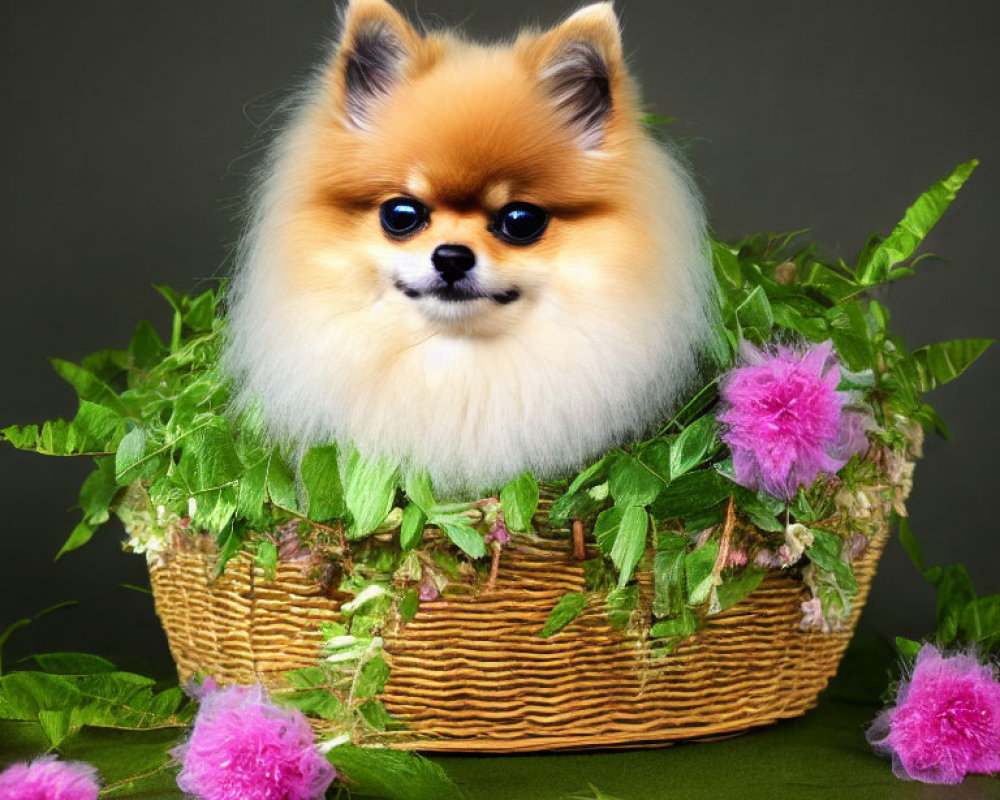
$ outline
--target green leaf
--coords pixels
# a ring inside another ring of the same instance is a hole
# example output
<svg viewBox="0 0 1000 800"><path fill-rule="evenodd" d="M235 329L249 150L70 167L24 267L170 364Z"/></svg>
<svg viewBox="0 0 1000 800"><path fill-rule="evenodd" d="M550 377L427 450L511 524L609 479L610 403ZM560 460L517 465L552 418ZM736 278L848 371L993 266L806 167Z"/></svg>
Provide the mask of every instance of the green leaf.
<svg viewBox="0 0 1000 800"><path fill-rule="evenodd" d="M56 560L66 553L79 548L90 541L100 526L86 521L82 521L75 526L70 535L57 553Z"/></svg>
<svg viewBox="0 0 1000 800"><path fill-rule="evenodd" d="M215 573L216 578L222 574L230 560L242 551L244 539L243 532L234 525L230 525L217 536L217 544L219 548L219 552L216 564Z"/></svg>
<svg viewBox="0 0 1000 800"><path fill-rule="evenodd" d="M679 616L673 618L661 620L651 625L650 636L654 638L667 638L675 642L693 635L697 632L697 620L693 613L688 608L684 608Z"/></svg>
<svg viewBox="0 0 1000 800"><path fill-rule="evenodd" d="M42 710L38 712L37 718L43 730L50 741L52 746L58 748L70 733L72 713L70 709L61 709L59 710Z"/></svg>
<svg viewBox="0 0 1000 800"><path fill-rule="evenodd" d="M138 325L129 344L128 353L134 368L145 371L150 369L157 365L166 354L167 350L151 324L146 320L141 320Z"/></svg>
<svg viewBox="0 0 1000 800"><path fill-rule="evenodd" d="M859 292L861 288L854 279L816 261L812 261L805 268L801 276L800 283L803 287L813 290L829 300L836 303Z"/></svg>
<svg viewBox="0 0 1000 800"><path fill-rule="evenodd" d="M264 505L267 499L267 485L269 457L265 456L244 472L239 481L236 498L236 514L255 527L267 524L264 515Z"/></svg>
<svg viewBox="0 0 1000 800"><path fill-rule="evenodd" d="M906 212L904 217L888 237L861 257L855 271L858 281L864 286L870 286L893 279L893 268L910 257L944 213L977 165L977 159L959 165L948 177L936 183L920 196Z"/></svg>
<svg viewBox="0 0 1000 800"><path fill-rule="evenodd" d="M851 370L862 371L872 367L874 363L872 340L872 333L869 327L869 321L862 304L856 301L847 301L829 310L827 317L831 327L831 334L838 356Z"/></svg>
<svg viewBox="0 0 1000 800"><path fill-rule="evenodd" d="M110 506L119 488L116 479L116 464L114 458L108 456L95 459L97 467L83 482L79 496L79 503L84 515L84 519L93 525L99 525L107 521L110 517Z"/></svg>
<svg viewBox="0 0 1000 800"><path fill-rule="evenodd" d="M825 319L821 317L807 317L795 308L785 303L773 303L772 309L775 322L778 326L802 335L806 339L813 342L821 342L829 337L829 329Z"/></svg>
<svg viewBox="0 0 1000 800"><path fill-rule="evenodd" d="M814 538L813 544L805 549L805 553L818 568L833 575L840 589L849 595L855 594L858 588L851 564L842 557L843 547L843 539L837 534L817 529L809 529Z"/></svg>
<svg viewBox="0 0 1000 800"><path fill-rule="evenodd" d="M365 460L355 449L351 448L341 452L341 467L345 503L352 517L352 523L348 529L348 538L355 539L363 538L377 529L393 507L396 491L397 470L395 466L384 460Z"/></svg>
<svg viewBox="0 0 1000 800"><path fill-rule="evenodd" d="M377 731L385 731L393 720L382 703L376 700L369 700L362 703L357 709L358 713L370 727Z"/></svg>
<svg viewBox="0 0 1000 800"><path fill-rule="evenodd" d="M404 510L400 533L400 545L403 550L410 550L417 546L422 539L427 518L423 509L414 502L407 505Z"/></svg>
<svg viewBox="0 0 1000 800"><path fill-rule="evenodd" d="M90 452L113 452L126 431L127 421L112 409L81 399L77 414L72 423L73 427L78 431L81 439L78 450Z"/></svg>
<svg viewBox="0 0 1000 800"><path fill-rule="evenodd" d="M278 552L277 547L274 542L269 539L260 539L257 544L257 548L255 556L255 565L262 570L267 581L273 581L275 576L278 560Z"/></svg>
<svg viewBox="0 0 1000 800"><path fill-rule="evenodd" d="M587 593L573 592L566 592L558 601L551 611L544 625L537 635L545 639L561 630L580 615L586 606L588 597Z"/></svg>
<svg viewBox="0 0 1000 800"><path fill-rule="evenodd" d="M390 674L390 669L386 661L380 656L375 656L363 664L354 691L355 696L359 698L373 698L382 693Z"/></svg>
<svg viewBox="0 0 1000 800"><path fill-rule="evenodd" d="M298 510L294 476L279 452L275 450L268 461L266 481L268 497L272 503L280 508L293 512Z"/></svg>
<svg viewBox="0 0 1000 800"><path fill-rule="evenodd" d="M737 320L742 327L759 331L763 338L769 338L774 322L771 306L763 287L757 286L736 309Z"/></svg>
<svg viewBox="0 0 1000 800"><path fill-rule="evenodd" d="M765 493L756 493L737 486L734 495L736 506L746 513L755 526L770 532L784 532L785 524L776 517L785 510L785 504Z"/></svg>
<svg viewBox="0 0 1000 800"><path fill-rule="evenodd" d="M723 578L722 584L717 588L717 596L721 610L725 610L735 605L756 590L767 574L767 570L763 570L752 567L748 567L740 571Z"/></svg>
<svg viewBox="0 0 1000 800"><path fill-rule="evenodd" d="M195 330L207 330L211 328L215 315L215 294L214 290L209 290L193 298L185 298L188 302L183 304L187 309L181 314L184 324Z"/></svg>
<svg viewBox="0 0 1000 800"><path fill-rule="evenodd" d="M920 387L921 391L928 391L939 385L947 383L958 377L991 346L995 340L989 339L956 339L948 341L931 344L918 349L912 353L919 366L923 368L929 379L925 379Z"/></svg>
<svg viewBox="0 0 1000 800"><path fill-rule="evenodd" d="M633 584L623 587L617 587L608 592L605 603L605 609L609 624L618 629L625 630L628 626L632 615L638 605L638 584Z"/></svg>
<svg viewBox="0 0 1000 800"><path fill-rule="evenodd" d="M6 441L16 448L24 450L38 450L40 437L38 425L21 426L13 425L4 428L0 431L0 435Z"/></svg>
<svg viewBox="0 0 1000 800"><path fill-rule="evenodd" d="M914 662L922 644L919 642L902 637L895 637L895 644L900 655L909 662Z"/></svg>
<svg viewBox="0 0 1000 800"><path fill-rule="evenodd" d="M81 400L87 400L107 407L120 416L128 416L128 410L117 394L106 384L90 371L70 362L59 359L51 359L52 364L58 374L75 388Z"/></svg>
<svg viewBox="0 0 1000 800"><path fill-rule="evenodd" d="M665 486L664 479L638 459L621 450L611 465L609 476L609 490L617 506L645 506L651 503Z"/></svg>
<svg viewBox="0 0 1000 800"><path fill-rule="evenodd" d="M611 560L619 570L619 577L618 586L622 587L630 580L635 567L641 558L645 548L650 521L646 509L636 506L626 508L622 517L618 533L610 554Z"/></svg>
<svg viewBox="0 0 1000 800"><path fill-rule="evenodd" d="M549 518L552 525L557 526L565 524L570 518L586 518L601 505L588 494L588 489L607 481L612 466L621 450L613 450L576 476L565 492L556 499L550 509Z"/></svg>
<svg viewBox="0 0 1000 800"><path fill-rule="evenodd" d="M685 555L685 567L687 586L687 601L689 605L694 606L700 605L708 600L714 583L714 568L718 557L720 545L718 541L711 541Z"/></svg>
<svg viewBox="0 0 1000 800"><path fill-rule="evenodd" d="M338 449L336 445L310 448L302 459L301 472L306 498L307 515L313 520L320 522L342 517L345 513L344 494L341 482L338 463Z"/></svg>
<svg viewBox="0 0 1000 800"><path fill-rule="evenodd" d="M473 559L481 558L486 555L486 549L482 535L469 524L444 523L438 525L448 538L452 542Z"/></svg>
<svg viewBox="0 0 1000 800"><path fill-rule="evenodd" d="M420 601L418 588L415 586L411 586L404 595L400 605L400 615L404 622L408 622L414 619L419 609Z"/></svg>
<svg viewBox="0 0 1000 800"><path fill-rule="evenodd" d="M682 611L686 604L685 587L685 558L687 542L683 535L659 535L653 568L654 588L652 611L654 616L659 618L676 616Z"/></svg>
<svg viewBox="0 0 1000 800"><path fill-rule="evenodd" d="M81 359L80 366L92 373L105 383L113 381L129 367L129 356L127 352L114 349L103 349L90 354Z"/></svg>
<svg viewBox="0 0 1000 800"><path fill-rule="evenodd" d="M662 438L657 438L641 445L636 450L636 456L642 464L659 477L665 485L671 480L670 464L671 450L669 442Z"/></svg>
<svg viewBox="0 0 1000 800"><path fill-rule="evenodd" d="M713 239L711 245L713 264L717 279L721 284L736 288L743 287L743 278L736 249L730 245Z"/></svg>
<svg viewBox="0 0 1000 800"><path fill-rule="evenodd" d="M387 800L465 800L465 795L451 780L441 766L415 753L385 749L362 748L351 745L344 745L334 748L327 756L339 772L347 778L352 792L362 796L378 797Z"/></svg>
<svg viewBox="0 0 1000 800"><path fill-rule="evenodd" d="M659 519L667 519L687 516L711 508L729 497L735 489L734 484L712 468L690 472L674 479L657 498L651 509L654 516Z"/></svg>
<svg viewBox="0 0 1000 800"><path fill-rule="evenodd" d="M645 547L647 530L649 526L649 517L645 509L637 506L625 507L615 506L603 512L598 516L594 530L600 550L609 556L619 571L618 587L623 587L630 579L635 566L641 557Z"/></svg>
<svg viewBox="0 0 1000 800"><path fill-rule="evenodd" d="M970 576L963 565L953 564L945 569L938 587L937 598L937 632L940 645L947 648L958 640L961 629L961 622L967 606L976 601L977 597Z"/></svg>
<svg viewBox="0 0 1000 800"><path fill-rule="evenodd" d="M705 460L712 450L717 442L717 427L714 417L709 414L698 419L684 429L670 447L670 475L675 479L691 470Z"/></svg>
<svg viewBox="0 0 1000 800"><path fill-rule="evenodd" d="M429 513L437 504L434 494L430 477L426 471L411 471L404 475L403 484L404 492L410 500L421 508L425 513Z"/></svg>
<svg viewBox="0 0 1000 800"><path fill-rule="evenodd" d="M530 472L526 472L519 477L508 482L501 490L500 499L504 514L504 521L507 528L514 531L526 532L530 530L533 518L537 512L539 499L539 488L536 480Z"/></svg>
<svg viewBox="0 0 1000 800"><path fill-rule="evenodd" d="M184 442L182 455L178 467L178 474L186 482L188 490L192 495L234 485L245 471L236 448L233 432L221 417L218 422L202 426L190 434ZM200 506L195 517L204 519Z"/></svg>
<svg viewBox="0 0 1000 800"><path fill-rule="evenodd" d="M175 289L166 285L153 285L152 288L160 294L171 306L178 314L182 314L188 304L187 297Z"/></svg>
<svg viewBox="0 0 1000 800"><path fill-rule="evenodd" d="M977 598L967 605L962 613L960 623L963 644L972 645L977 651L987 655L1000 643L1000 594L987 597Z"/></svg>
<svg viewBox="0 0 1000 800"><path fill-rule="evenodd" d="M137 475L135 468L145 456L145 450L147 435L145 428L138 426L127 433L120 442L115 457L115 463L116 479L119 484L124 485L134 480Z"/></svg>

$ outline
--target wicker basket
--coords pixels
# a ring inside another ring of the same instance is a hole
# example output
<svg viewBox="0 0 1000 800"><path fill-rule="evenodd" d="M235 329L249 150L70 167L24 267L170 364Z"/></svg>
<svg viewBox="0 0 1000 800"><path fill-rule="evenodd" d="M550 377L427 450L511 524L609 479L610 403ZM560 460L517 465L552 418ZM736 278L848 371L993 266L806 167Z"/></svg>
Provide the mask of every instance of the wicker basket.
<svg viewBox="0 0 1000 800"><path fill-rule="evenodd" d="M770 573L754 592L729 610L706 618L697 635L682 642L668 657L654 658L642 637L630 636L608 624L599 598L592 599L583 614L560 632L544 640L536 635L565 591L584 591L584 571L569 530L549 527L543 505L532 536L518 536L503 550L497 582L491 587L422 604L415 619L386 637L386 657L392 671L382 699L388 711L406 724L406 729L379 740L394 747L432 751L503 752L655 745L679 740L723 736L799 715L811 708L835 671L865 600L887 536L887 509L874 509L875 534L866 553L854 563L859 590L848 629L837 634L801 631L803 583L777 571ZM212 582L215 556L187 545L172 547L150 570L156 606L182 679L203 671L223 681L276 683L283 671L317 664L320 657L320 622L337 620L340 600L306 578L297 564L281 564L270 582L245 554L233 559L219 578ZM640 605L650 602L651 576L640 570Z"/></svg>

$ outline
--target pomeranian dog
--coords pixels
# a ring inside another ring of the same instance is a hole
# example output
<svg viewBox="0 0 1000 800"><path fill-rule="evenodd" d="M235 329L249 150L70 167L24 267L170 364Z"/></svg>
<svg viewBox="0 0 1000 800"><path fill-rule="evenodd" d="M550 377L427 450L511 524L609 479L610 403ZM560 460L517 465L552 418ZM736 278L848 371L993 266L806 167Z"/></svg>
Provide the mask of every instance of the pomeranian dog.
<svg viewBox="0 0 1000 800"><path fill-rule="evenodd" d="M541 478L564 476L601 452L648 430L672 408L697 372L699 353L710 328L712 284L703 210L691 182L678 162L651 137L641 118L637 92L623 58L619 24L609 2L586 6L549 31L523 31L511 45L480 46L452 32L421 34L384 0L350 0L334 55L305 93L271 152L242 245L231 291L226 365L236 379L238 408L259 407L274 438L303 447L332 440L353 443L364 456L390 458L406 469L427 469L440 492L486 491L529 469Z"/></svg>

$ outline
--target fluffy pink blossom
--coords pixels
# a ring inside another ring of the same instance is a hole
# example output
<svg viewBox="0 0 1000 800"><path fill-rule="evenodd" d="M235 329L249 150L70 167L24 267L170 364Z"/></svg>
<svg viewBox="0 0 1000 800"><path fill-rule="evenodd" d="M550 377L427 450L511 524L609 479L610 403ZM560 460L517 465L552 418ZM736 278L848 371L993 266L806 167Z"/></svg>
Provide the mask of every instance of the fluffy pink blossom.
<svg viewBox="0 0 1000 800"><path fill-rule="evenodd" d="M717 418L723 427L721 438L731 447L736 483L787 500L795 496L799 487L811 485L821 472L836 473L855 454L867 449L866 429L869 423L867 415L849 407L851 395L836 390L841 377L831 340L802 351L782 346L764 352L745 342L741 350L745 365L734 369L723 377L721 385L722 408Z"/></svg>
<svg viewBox="0 0 1000 800"><path fill-rule="evenodd" d="M1000 686L992 669L979 663L974 656L965 653L945 657L932 645L926 644L921 648L911 677L900 684L896 705L880 713L868 731L868 739L877 753L892 756L894 773L901 779L913 779L929 783L955 784L961 782L967 773L989 774L1000 771Z"/></svg>
<svg viewBox="0 0 1000 800"><path fill-rule="evenodd" d="M96 800L99 791L96 768L84 763L60 761L54 756L44 756L30 763L13 765L0 774L0 800Z"/></svg>
<svg viewBox="0 0 1000 800"><path fill-rule="evenodd" d="M183 791L204 800L312 800L323 796L336 774L334 768L316 749L312 730L304 716L297 710L279 708L271 703L264 688L259 685L217 688L207 683L189 740L170 753L183 764L176 782Z"/></svg>

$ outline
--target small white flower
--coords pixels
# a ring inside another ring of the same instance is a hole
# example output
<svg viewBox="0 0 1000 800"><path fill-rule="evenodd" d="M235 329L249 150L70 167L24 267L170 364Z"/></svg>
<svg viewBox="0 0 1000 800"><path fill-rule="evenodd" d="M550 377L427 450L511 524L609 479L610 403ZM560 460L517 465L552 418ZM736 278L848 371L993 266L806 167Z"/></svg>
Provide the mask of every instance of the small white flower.
<svg viewBox="0 0 1000 800"><path fill-rule="evenodd" d="M812 533L806 526L799 523L795 523L786 526L785 531L785 545L788 549L789 555L788 565L796 564L802 557L806 548L810 547L814 542L814 537Z"/></svg>
<svg viewBox="0 0 1000 800"><path fill-rule="evenodd" d="M156 508L156 518L158 523L162 524L165 520L166 514L166 510L164 505L158 505Z"/></svg>
<svg viewBox="0 0 1000 800"><path fill-rule="evenodd" d="M189 497L188 502L188 516L193 518L196 514L197 510L197 501L195 497Z"/></svg>

